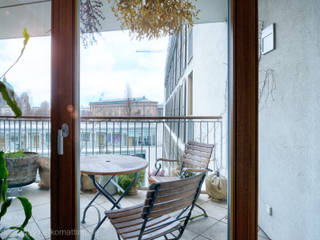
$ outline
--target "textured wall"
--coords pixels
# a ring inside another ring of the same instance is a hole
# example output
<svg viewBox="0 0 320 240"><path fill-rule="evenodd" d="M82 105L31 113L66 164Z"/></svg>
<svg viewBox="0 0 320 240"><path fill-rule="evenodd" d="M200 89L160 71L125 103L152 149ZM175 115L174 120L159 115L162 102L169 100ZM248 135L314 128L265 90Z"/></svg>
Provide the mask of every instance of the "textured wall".
<svg viewBox="0 0 320 240"><path fill-rule="evenodd" d="M218 166L222 168L222 174L227 175L227 129L228 118L227 105L228 96L227 85L227 60L228 53L227 42L228 35L226 22L220 22L222 23L199 24L194 26L193 33L193 93L193 116L223 116L222 151L222 158L220 155L220 146L216 145ZM217 131L218 138L220 135Z"/></svg>
<svg viewBox="0 0 320 240"><path fill-rule="evenodd" d="M259 126L259 224L272 240L320 240L320 156L319 152L320 120L320 0L259 0L259 18L267 26L272 23L276 23L276 50L263 56L260 62L260 90L265 78L265 70L272 69L273 75L269 79L260 101ZM273 215L269 216L266 210L269 204L273 209Z"/></svg>

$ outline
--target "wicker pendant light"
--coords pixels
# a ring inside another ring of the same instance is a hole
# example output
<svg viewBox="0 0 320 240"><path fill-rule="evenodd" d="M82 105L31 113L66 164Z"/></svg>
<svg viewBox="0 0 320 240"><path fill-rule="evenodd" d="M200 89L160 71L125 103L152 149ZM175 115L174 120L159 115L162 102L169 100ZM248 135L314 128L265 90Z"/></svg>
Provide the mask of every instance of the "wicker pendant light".
<svg viewBox="0 0 320 240"><path fill-rule="evenodd" d="M193 22L197 18L199 11L195 5L196 0L105 0L111 5L113 13L120 23L122 29L128 29L132 35L138 39L146 38L151 39L162 37L174 34L179 32L184 24L192 26Z"/></svg>

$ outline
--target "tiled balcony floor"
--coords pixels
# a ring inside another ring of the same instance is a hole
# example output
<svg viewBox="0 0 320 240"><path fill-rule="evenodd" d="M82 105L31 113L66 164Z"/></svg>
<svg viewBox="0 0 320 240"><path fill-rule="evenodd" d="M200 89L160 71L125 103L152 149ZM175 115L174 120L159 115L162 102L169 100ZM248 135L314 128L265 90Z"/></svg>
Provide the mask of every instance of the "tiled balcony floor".
<svg viewBox="0 0 320 240"><path fill-rule="evenodd" d="M201 194L199 198L198 203L207 210L209 217L196 219L188 224L187 228L182 238L184 240L227 240L227 203L216 203L211 201L206 194ZM45 190L39 190L37 184L33 184L23 188L19 194L22 196L28 197L33 206L33 215L26 229L30 231L36 240L50 239L50 204L49 202L50 192ZM83 240L91 239L91 234L97 222L98 216L95 208L89 208L85 224L80 224L80 235ZM14 201L8 212L9 212L2 221L8 225L16 225L22 223L24 214L22 208L17 201ZM102 240L117 240L117 236L114 229L108 221L106 221L97 232L95 239ZM123 207L131 206L144 201L145 197L145 191L139 191L137 196L128 196L123 199L121 203ZM104 210L110 209L111 204L103 197L101 195L95 202L95 206L99 209L102 215ZM81 193L80 198L80 214L82 214L83 210L94 195L93 193ZM260 230L259 235L259 240L264 240L268 239ZM200 213L199 209L195 209L193 215Z"/></svg>

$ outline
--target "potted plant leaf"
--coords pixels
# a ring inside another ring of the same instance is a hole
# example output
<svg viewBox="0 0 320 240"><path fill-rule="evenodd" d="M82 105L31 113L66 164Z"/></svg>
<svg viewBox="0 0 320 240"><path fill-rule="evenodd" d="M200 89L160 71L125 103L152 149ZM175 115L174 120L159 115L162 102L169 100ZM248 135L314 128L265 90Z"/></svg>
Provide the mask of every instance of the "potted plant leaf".
<svg viewBox="0 0 320 240"><path fill-rule="evenodd" d="M6 167L5 153L2 151L0 151L0 210L0 240L7 239L15 237L16 239L23 238L21 239L33 240L34 238L25 229L32 215L32 206L28 199L24 197L20 196L15 198L7 196L8 183L8 179L9 173ZM19 61L23 54L30 37L26 29L24 29L23 34L24 39L23 43L23 47L17 59L0 78L0 91L3 98L14 113L17 118L22 115L21 111L15 99L15 94L12 87L6 80L6 75ZM4 226L3 218L7 213L8 215L7 211L11 204L15 199L19 200L24 210L25 218L23 222L19 225L13 226ZM12 235L16 234L16 236Z"/></svg>
<svg viewBox="0 0 320 240"><path fill-rule="evenodd" d="M131 174L121 175L118 176L118 183L121 188L125 190L127 189L127 188L134 179L134 173ZM142 185L144 182L145 176L145 172L144 170L139 172L137 177L136 181L129 191L128 194L129 195L136 195L138 187Z"/></svg>

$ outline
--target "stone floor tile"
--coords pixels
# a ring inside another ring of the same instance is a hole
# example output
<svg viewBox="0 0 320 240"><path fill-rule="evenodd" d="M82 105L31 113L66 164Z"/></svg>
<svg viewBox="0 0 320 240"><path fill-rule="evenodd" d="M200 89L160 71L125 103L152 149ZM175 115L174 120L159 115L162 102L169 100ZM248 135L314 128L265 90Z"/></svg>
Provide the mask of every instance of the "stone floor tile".
<svg viewBox="0 0 320 240"><path fill-rule="evenodd" d="M10 209L10 207L9 207L7 212L6 215L5 214L1 220L1 223L4 223L6 227L11 226L17 226L22 224L25 218L25 215L23 210L20 210L18 211ZM29 221L29 223L34 222L34 220L32 217Z"/></svg>
<svg viewBox="0 0 320 240"><path fill-rule="evenodd" d="M198 199L197 202L197 203L202 204L206 202L210 201L210 199L208 195L206 194L200 194Z"/></svg>
<svg viewBox="0 0 320 240"><path fill-rule="evenodd" d="M219 221L208 229L203 233L202 232L202 236L203 236L210 239L215 240L227 240L228 236L228 231L227 224L223 223L224 222Z"/></svg>
<svg viewBox="0 0 320 240"><path fill-rule="evenodd" d="M50 237L51 227L50 223L50 219L43 219L45 220L37 221L38 226L40 229L45 238L49 238Z"/></svg>
<svg viewBox="0 0 320 240"><path fill-rule="evenodd" d="M118 240L118 238L115 230L108 220L106 220L106 222L100 227L96 233L95 238L95 240L102 240L106 239L111 240ZM91 239L91 235L95 227L96 226L91 226L85 229L90 233L90 237L89 239L81 237L81 239L87 240Z"/></svg>
<svg viewBox="0 0 320 240"><path fill-rule="evenodd" d="M220 220L226 217L227 213L227 209L221 206L217 205L217 203L207 202L201 205L206 211L209 216L214 218L218 220Z"/></svg>
<svg viewBox="0 0 320 240"><path fill-rule="evenodd" d="M189 230L188 227L188 225L184 232L182 237L181 240L192 240L199 236L200 234L195 233Z"/></svg>
<svg viewBox="0 0 320 240"><path fill-rule="evenodd" d="M205 218L200 218L196 220L192 221L190 221L187 227L187 229L197 234L201 234L207 230L216 223L217 223L217 220L213 218L209 217Z"/></svg>
<svg viewBox="0 0 320 240"><path fill-rule="evenodd" d="M97 193L81 193L80 197L81 201L83 197L87 199L88 201L88 202L93 199L96 194ZM105 202L108 201L101 193L94 202L100 204Z"/></svg>
<svg viewBox="0 0 320 240"><path fill-rule="evenodd" d="M201 235L200 235L196 237L192 240L211 240L213 239L209 239Z"/></svg>
<svg viewBox="0 0 320 240"><path fill-rule="evenodd" d="M80 239L83 240L91 240L91 233L86 229L81 229L80 232Z"/></svg>
<svg viewBox="0 0 320 240"><path fill-rule="evenodd" d="M262 231L260 227L259 228L258 235L258 239L261 240L270 240L270 238Z"/></svg>
<svg viewBox="0 0 320 240"><path fill-rule="evenodd" d="M32 209L32 214L35 220L35 221L39 221L50 218L50 204L46 203L48 204L37 205L39 206L33 206Z"/></svg>
<svg viewBox="0 0 320 240"><path fill-rule="evenodd" d="M45 204L50 203L50 191L48 190L40 190L37 183L33 183L33 184L23 187L21 192L19 192L19 195L22 196L27 197L33 206L41 205Z"/></svg>
<svg viewBox="0 0 320 240"><path fill-rule="evenodd" d="M205 202L213 206L221 207L227 209L228 209L228 206L227 201L223 201L219 202L218 201L214 201L209 198L209 200Z"/></svg>
<svg viewBox="0 0 320 240"><path fill-rule="evenodd" d="M39 240L44 240L45 238L38 226L35 222L32 222L27 225L25 229L31 234L34 239Z"/></svg>
<svg viewBox="0 0 320 240"><path fill-rule="evenodd" d="M86 228L90 226L96 225L98 222L98 214L97 210L98 208L101 219L104 217L104 213L105 209L99 205L95 204L93 206L88 209L86 214L85 223L81 223L84 210L85 209L80 209L80 225Z"/></svg>

